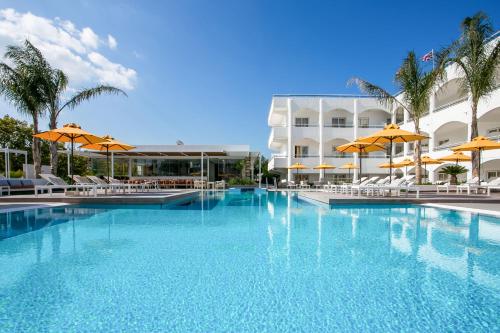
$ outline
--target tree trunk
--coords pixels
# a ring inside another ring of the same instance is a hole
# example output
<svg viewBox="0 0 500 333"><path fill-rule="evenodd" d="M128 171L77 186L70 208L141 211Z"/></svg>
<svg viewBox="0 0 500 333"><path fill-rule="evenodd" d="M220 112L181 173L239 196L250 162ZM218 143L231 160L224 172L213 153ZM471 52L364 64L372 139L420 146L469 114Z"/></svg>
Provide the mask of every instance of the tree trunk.
<svg viewBox="0 0 500 333"><path fill-rule="evenodd" d="M477 110L477 102L473 100L472 103L472 109L471 130L471 135L470 140L471 140L478 136ZM473 177L479 177L478 171L479 165L479 157L478 152L474 151L471 152L472 164L472 173Z"/></svg>
<svg viewBox="0 0 500 333"><path fill-rule="evenodd" d="M450 185L456 185L458 182L457 175L453 174L451 174L450 177Z"/></svg>
<svg viewBox="0 0 500 333"><path fill-rule="evenodd" d="M51 165L51 171L53 175L57 175L58 161L58 156L57 152L58 148L58 143L56 142L51 142L50 145ZM50 117L49 128L52 130L57 128L57 121L56 114L52 111Z"/></svg>
<svg viewBox="0 0 500 333"><path fill-rule="evenodd" d="M421 142L419 141L415 141L414 150L415 170L415 179L417 184L421 184L422 175L421 174ZM419 122L415 120L415 133L420 134Z"/></svg>
<svg viewBox="0 0 500 333"><path fill-rule="evenodd" d="M33 137L32 150L34 168L35 174L35 178L39 178L39 174L41 173L41 146L40 139L38 138ZM34 134L38 134L39 133L38 126L38 113L33 114L33 128Z"/></svg>

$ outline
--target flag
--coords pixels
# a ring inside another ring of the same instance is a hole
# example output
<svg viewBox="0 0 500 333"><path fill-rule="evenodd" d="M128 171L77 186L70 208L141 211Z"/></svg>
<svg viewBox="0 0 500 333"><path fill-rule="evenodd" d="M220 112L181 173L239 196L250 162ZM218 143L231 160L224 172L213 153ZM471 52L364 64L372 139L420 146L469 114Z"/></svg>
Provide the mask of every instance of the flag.
<svg viewBox="0 0 500 333"><path fill-rule="evenodd" d="M422 57L422 61L425 62L427 62L433 59L434 53L433 55L433 50L431 50L431 51L427 53Z"/></svg>

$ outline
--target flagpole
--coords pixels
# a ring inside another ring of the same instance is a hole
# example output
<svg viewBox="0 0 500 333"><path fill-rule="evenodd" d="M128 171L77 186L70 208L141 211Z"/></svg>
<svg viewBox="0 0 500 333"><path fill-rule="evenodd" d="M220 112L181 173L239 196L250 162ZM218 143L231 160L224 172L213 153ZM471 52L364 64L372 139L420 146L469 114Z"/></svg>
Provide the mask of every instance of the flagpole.
<svg viewBox="0 0 500 333"><path fill-rule="evenodd" d="M432 61L432 67L434 71L435 68L434 49L431 49Z"/></svg>

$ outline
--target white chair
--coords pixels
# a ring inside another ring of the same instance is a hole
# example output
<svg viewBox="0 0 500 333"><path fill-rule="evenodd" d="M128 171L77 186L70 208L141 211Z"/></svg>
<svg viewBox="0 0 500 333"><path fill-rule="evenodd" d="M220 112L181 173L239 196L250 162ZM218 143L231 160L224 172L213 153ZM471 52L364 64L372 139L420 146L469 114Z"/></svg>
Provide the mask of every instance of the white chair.
<svg viewBox="0 0 500 333"><path fill-rule="evenodd" d="M310 189L311 186L305 181L303 180L301 180L299 186L299 188L304 189Z"/></svg>
<svg viewBox="0 0 500 333"><path fill-rule="evenodd" d="M476 189L476 195L478 191L478 184L479 178L477 177L472 178L474 179L469 180L465 183L463 184L457 185L456 190L457 194L461 194L463 190L466 190L468 195L470 195L471 191L472 188Z"/></svg>
<svg viewBox="0 0 500 333"><path fill-rule="evenodd" d="M289 189L293 189L297 188L297 183L296 185L294 181L288 181L287 184L287 188Z"/></svg>
<svg viewBox="0 0 500 333"><path fill-rule="evenodd" d="M371 185L376 182L379 178L378 176L374 176L369 179L364 181L362 184L356 185L352 185L350 189L350 190L351 195L352 197L357 190L358 196L360 196L363 189Z"/></svg>

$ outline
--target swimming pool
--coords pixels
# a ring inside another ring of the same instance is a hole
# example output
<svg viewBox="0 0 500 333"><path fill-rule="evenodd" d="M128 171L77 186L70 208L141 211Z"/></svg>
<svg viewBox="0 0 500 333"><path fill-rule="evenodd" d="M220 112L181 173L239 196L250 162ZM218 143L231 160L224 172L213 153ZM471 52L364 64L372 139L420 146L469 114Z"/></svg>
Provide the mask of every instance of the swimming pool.
<svg viewBox="0 0 500 333"><path fill-rule="evenodd" d="M334 207L318 206L280 193L258 194L217 194L168 206L73 206L0 214L0 332L199 332L368 331L372 332L431 331L476 331L491 332L500 330L500 221L493 217L410 205L392 206L371 205Z"/></svg>

